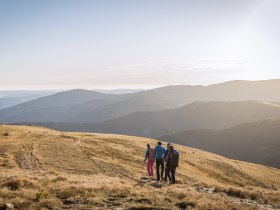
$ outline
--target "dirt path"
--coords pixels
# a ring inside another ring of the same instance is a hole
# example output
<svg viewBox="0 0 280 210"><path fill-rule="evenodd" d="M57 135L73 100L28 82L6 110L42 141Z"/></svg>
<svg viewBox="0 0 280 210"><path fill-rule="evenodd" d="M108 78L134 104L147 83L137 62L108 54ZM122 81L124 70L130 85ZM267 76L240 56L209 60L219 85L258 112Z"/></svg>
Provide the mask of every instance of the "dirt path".
<svg viewBox="0 0 280 210"><path fill-rule="evenodd" d="M39 170L40 168L40 163L38 159L35 154L36 153L35 150L36 144L33 142L22 142L21 145L20 151L15 154L15 158L17 163L21 169L26 170Z"/></svg>

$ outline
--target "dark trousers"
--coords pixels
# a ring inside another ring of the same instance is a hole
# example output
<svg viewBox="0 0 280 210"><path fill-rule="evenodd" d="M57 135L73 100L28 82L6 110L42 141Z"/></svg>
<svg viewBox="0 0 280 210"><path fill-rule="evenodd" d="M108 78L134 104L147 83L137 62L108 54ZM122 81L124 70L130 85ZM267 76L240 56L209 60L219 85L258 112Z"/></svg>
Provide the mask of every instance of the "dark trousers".
<svg viewBox="0 0 280 210"><path fill-rule="evenodd" d="M157 181L161 180L159 179L162 178L163 180L164 166L164 159L157 159L156 157L156 169L157 177ZM159 169L161 166L161 174L159 170Z"/></svg>
<svg viewBox="0 0 280 210"><path fill-rule="evenodd" d="M168 165L166 165L165 176L165 181L167 181L167 176L173 185L174 184L176 183L175 172L176 174L176 167Z"/></svg>
<svg viewBox="0 0 280 210"><path fill-rule="evenodd" d="M165 170L165 182L167 182L167 178L169 178L170 183L171 182L170 169L170 165L169 167L166 163Z"/></svg>

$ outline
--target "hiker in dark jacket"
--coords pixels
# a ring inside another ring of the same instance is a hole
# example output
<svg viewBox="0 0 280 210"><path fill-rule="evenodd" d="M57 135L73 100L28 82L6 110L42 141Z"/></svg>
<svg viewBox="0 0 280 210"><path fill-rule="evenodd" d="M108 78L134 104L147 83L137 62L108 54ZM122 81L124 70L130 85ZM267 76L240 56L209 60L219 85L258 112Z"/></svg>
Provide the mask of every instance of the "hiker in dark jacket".
<svg viewBox="0 0 280 210"><path fill-rule="evenodd" d="M170 150L167 156L167 161L166 161L168 166L167 170L169 171L167 172L169 175L170 176L169 172L170 174L171 172L171 183L174 184L176 183L175 172L176 174L176 168L178 167L179 163L179 154L175 149L173 145L171 145L170 148Z"/></svg>
<svg viewBox="0 0 280 210"><path fill-rule="evenodd" d="M170 171L168 167L169 167L167 164L167 158L170 148L171 143L167 143L167 147L165 151L164 157L165 165L165 175L164 179L166 183L167 182L167 178L168 176L170 183L171 181Z"/></svg>
<svg viewBox="0 0 280 210"><path fill-rule="evenodd" d="M159 180L161 179L159 178L164 179L163 175L164 171L164 160L165 148L160 144L163 144L159 141L157 146L155 147L154 154L154 160L156 161L156 165L157 181L159 181ZM160 174L159 169L161 166L161 172Z"/></svg>

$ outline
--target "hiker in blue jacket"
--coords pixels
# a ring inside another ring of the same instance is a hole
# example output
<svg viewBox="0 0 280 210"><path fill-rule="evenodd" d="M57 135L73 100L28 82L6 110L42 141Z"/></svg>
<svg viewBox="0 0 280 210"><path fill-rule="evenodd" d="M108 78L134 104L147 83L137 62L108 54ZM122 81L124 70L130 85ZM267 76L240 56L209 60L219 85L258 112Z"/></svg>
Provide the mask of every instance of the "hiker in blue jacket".
<svg viewBox="0 0 280 210"><path fill-rule="evenodd" d="M157 146L155 147L154 152L154 160L156 161L156 165L157 181L161 180L159 178L164 179L163 175L164 171L164 161L165 149L166 148L162 147L162 143L159 141ZM161 172L160 174L159 169L161 166Z"/></svg>

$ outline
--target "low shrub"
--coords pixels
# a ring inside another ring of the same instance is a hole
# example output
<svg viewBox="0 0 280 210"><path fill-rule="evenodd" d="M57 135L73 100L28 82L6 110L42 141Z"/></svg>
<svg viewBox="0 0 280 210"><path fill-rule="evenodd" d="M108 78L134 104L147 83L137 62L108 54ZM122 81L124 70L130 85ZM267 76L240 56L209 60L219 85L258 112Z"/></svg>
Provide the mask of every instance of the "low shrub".
<svg viewBox="0 0 280 210"><path fill-rule="evenodd" d="M2 135L5 136L9 136L9 134L10 133L6 132Z"/></svg>
<svg viewBox="0 0 280 210"><path fill-rule="evenodd" d="M38 201L40 201L42 199L46 199L48 197L48 193L43 189L40 190L40 191L35 194L35 199L33 200Z"/></svg>
<svg viewBox="0 0 280 210"><path fill-rule="evenodd" d="M179 202L175 205L180 209L188 209L188 207L196 208L194 207L196 206L194 202L181 201L183 202Z"/></svg>
<svg viewBox="0 0 280 210"><path fill-rule="evenodd" d="M20 188L34 188L32 189L36 188L36 185L34 183L27 180L17 179L12 179L8 181L3 184L2 183L2 187L6 187L11 190L13 191L20 190Z"/></svg>

